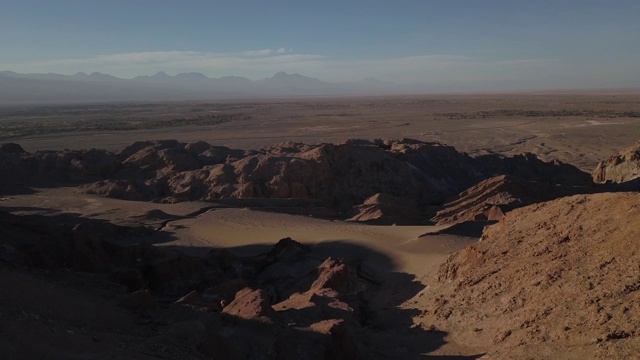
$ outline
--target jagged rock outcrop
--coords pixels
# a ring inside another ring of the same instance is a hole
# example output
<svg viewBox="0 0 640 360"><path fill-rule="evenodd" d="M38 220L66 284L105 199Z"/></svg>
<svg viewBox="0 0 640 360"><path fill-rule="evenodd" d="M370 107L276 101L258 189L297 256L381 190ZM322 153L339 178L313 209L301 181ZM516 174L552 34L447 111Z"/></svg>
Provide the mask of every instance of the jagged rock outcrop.
<svg viewBox="0 0 640 360"><path fill-rule="evenodd" d="M533 153L524 153L510 157L494 154L486 155L477 157L477 166L484 175L483 179L503 175L508 175L526 181L531 181L553 185L558 184L569 186L591 186L592 182L588 175L571 164L567 164L558 160L554 160L550 162L545 162L541 160Z"/></svg>
<svg viewBox="0 0 640 360"><path fill-rule="evenodd" d="M640 269L637 265L640 250L640 193L603 193L588 195L577 195L513 210L496 224L486 228L481 241L451 256L439 269L425 301L428 306L422 320L452 334L452 340L487 350L498 358L521 358L531 354L548 354L560 358L578 358L587 354L596 358L634 358L640 349ZM582 354L571 352L581 348Z"/></svg>
<svg viewBox="0 0 640 360"><path fill-rule="evenodd" d="M361 222L380 225L388 225L395 224L399 225L418 224L425 222L425 217L417 208L416 203L408 200L393 196L388 194L378 193L366 199L363 204L355 206L352 211L356 213L347 221Z"/></svg>
<svg viewBox="0 0 640 360"><path fill-rule="evenodd" d="M363 205L355 210L363 213L353 220L379 220L385 223L403 218L417 218L412 207L424 218L426 209L433 205L439 205L452 196L484 179L499 175L511 175L524 180L551 184L586 185L591 183L590 177L573 166L556 162L547 164L531 154L509 157L490 155L474 158L445 145L408 139L383 141L349 140L341 144L308 145L299 143L284 143L254 151L235 150L200 142L186 144L171 140L135 143L116 153L99 150L24 153L7 145L7 151L0 151L0 164L5 170L0 177L0 184L31 183L68 183L81 184L78 191L123 199L165 201L271 198L291 198L314 199L345 216L353 216L353 206ZM375 204L363 202L378 193L387 194L413 206L393 209L396 205L379 201Z"/></svg>
<svg viewBox="0 0 640 360"><path fill-rule="evenodd" d="M526 181L507 175L501 175L481 182L464 191L443 205L443 209L437 212L436 216L430 220L438 225L454 224L477 221L498 221L508 212L516 208L565 196L590 192L594 189L590 187L572 187L532 181Z"/></svg>
<svg viewBox="0 0 640 360"><path fill-rule="evenodd" d="M263 319L266 321L271 321L276 315L269 301L268 296L264 290L258 289L244 288L237 292L233 301L223 308L224 313L244 319Z"/></svg>
<svg viewBox="0 0 640 360"><path fill-rule="evenodd" d="M256 154L247 156L234 162L216 165L210 169L209 176L201 187L207 189L206 199L227 198L297 198L312 198L321 200L326 206L346 213L354 205L360 203L379 189L399 197L415 198L422 202L438 201L456 185L454 179L460 172L465 174L458 179L469 179L471 175L463 166L472 159L465 155L457 153L453 148L433 144L391 143L387 145L364 141L335 144L310 145L287 143L265 149ZM187 178L188 187L193 187L193 178ZM429 162L440 162L438 167Z"/></svg>
<svg viewBox="0 0 640 360"><path fill-rule="evenodd" d="M177 350L216 358L239 359L265 358L265 354L277 359L349 359L370 358L368 350L361 344L364 340L359 315L362 293L378 286L358 276L357 272L343 260L329 258L323 261L308 254L309 248L289 238L283 239L265 254L249 257L237 257L223 250L212 250L208 256L193 256L149 245L117 245L113 240L148 235L148 230L114 225L107 222L80 218L70 215L42 216L16 216L0 211L0 266L4 272L5 263L14 268L45 268L52 272L63 269L109 275L109 279L126 286L129 294L111 294L110 298L121 298L113 305L129 310L145 319L154 314L153 331L138 345L148 354L157 350L147 343L162 343L165 349Z"/></svg>
<svg viewBox="0 0 640 360"><path fill-rule="evenodd" d="M635 179L640 178L640 141L632 146L626 149L604 161L601 161L594 170L592 174L594 183L604 183L606 182L621 183L627 182Z"/></svg>

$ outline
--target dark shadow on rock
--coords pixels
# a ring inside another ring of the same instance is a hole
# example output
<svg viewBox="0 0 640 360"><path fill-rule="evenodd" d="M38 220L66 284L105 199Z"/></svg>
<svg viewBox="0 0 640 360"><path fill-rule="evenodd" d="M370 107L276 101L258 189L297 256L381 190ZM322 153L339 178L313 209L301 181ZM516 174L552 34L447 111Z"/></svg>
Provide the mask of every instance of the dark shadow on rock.
<svg viewBox="0 0 640 360"><path fill-rule="evenodd" d="M595 192L621 192L636 191L640 191L640 177L635 179L620 183L608 182L601 184L595 184Z"/></svg>
<svg viewBox="0 0 640 360"><path fill-rule="evenodd" d="M0 184L0 196L23 195L29 195L37 193L37 191L27 186L19 184Z"/></svg>
<svg viewBox="0 0 640 360"><path fill-rule="evenodd" d="M481 353L479 354L465 356L467 355L450 355L452 356L444 355L437 355L433 356L427 355L424 356L425 359L442 360L471 360L478 359L484 356L485 354L486 353Z"/></svg>
<svg viewBox="0 0 640 360"><path fill-rule="evenodd" d="M17 216L0 211L0 262L16 267L37 267L57 271L63 269L108 275L104 278L123 285L128 291L149 290L144 297L131 295L123 304L139 313L159 319L154 326L162 326L161 338L178 347L186 342L206 356L221 350L218 358L239 359L267 358L263 354L273 353L279 359L364 359L427 358L426 354L437 350L446 343L446 332L413 326L413 319L421 310L399 307L426 287L412 275L397 271L396 265L390 257L369 247L344 241L336 241L307 246L286 238L273 245L260 244L228 249L212 249L206 254L190 255L187 246L153 246L154 243L173 240L170 233L155 232L148 229L114 225L102 220L88 219L72 214L46 216L36 215ZM246 300L236 298L242 289L246 292L256 291L254 297ZM168 325L187 320L197 322L181 326ZM195 329L201 329L195 338L191 334ZM227 311L227 305L237 310ZM172 304L182 298L180 305Z"/></svg>
<svg viewBox="0 0 640 360"><path fill-rule="evenodd" d="M545 163L531 153L509 157L490 155L473 158L444 144L408 139L375 141L352 139L340 144L321 144L283 143L253 151L226 148L201 142L187 144L172 140L136 142L117 152L98 149L26 152L18 144L5 144L0 149L0 164L5 171L0 176L0 182L48 187L79 186L80 192L129 200L141 200L165 202L218 199L239 206L245 202L264 209L331 218L336 215L344 219L355 207L379 193L387 196L367 212L367 218L376 217L377 209L388 215L383 218L392 223L423 223L431 212L421 213L482 180L501 174L552 184L591 186L591 176L570 165L559 163ZM388 202L390 198L402 199L400 203L394 205Z"/></svg>
<svg viewBox="0 0 640 360"><path fill-rule="evenodd" d="M392 258L369 247L342 240L318 243L309 247L302 258L292 262L288 272L282 270L280 263L275 263L264 268L253 283L256 287L267 289L273 303L287 304L277 312L289 322L304 327L308 326L321 319L344 318L351 322L351 330L355 332L359 347L366 358L379 359L413 359L426 358L423 354L435 351L445 344L446 333L432 329L425 329L414 326L413 318L420 315L420 309L403 309L399 306L416 295L426 287L411 274L397 271L397 266ZM366 284L366 288L355 295L338 297L353 308L356 303L356 310L352 315L336 304L334 298L321 295L308 295L310 280L304 281L305 278L317 276L319 263L328 258L343 258L359 282ZM223 249L239 256L251 256L255 258L265 258L273 245L256 244ZM291 307L296 297L303 302L307 301L312 302L315 306ZM333 308L331 311L321 310Z"/></svg>
<svg viewBox="0 0 640 360"><path fill-rule="evenodd" d="M467 237L476 238L480 238L483 232L485 226L488 226L497 223L497 221L467 221L469 222L458 223L444 229L440 230L436 232L425 234L426 235L435 235L446 234Z"/></svg>
<svg viewBox="0 0 640 360"><path fill-rule="evenodd" d="M47 216L51 215L62 214L62 211L58 209L41 207L21 206L5 206L0 208L0 210L13 213L19 212L28 213L31 215L47 215ZM63 214L70 214L73 216L79 216L79 214L67 213Z"/></svg>
<svg viewBox="0 0 640 360"><path fill-rule="evenodd" d="M620 183L609 182L590 186L552 186L548 184L525 183L511 177L498 177L508 179L506 183L513 188L519 189L511 194L520 200L508 204L504 204L499 208L505 214L517 208L553 200L568 196L614 192L621 192L640 191L640 178L635 179ZM474 199L469 194L474 189L467 189L457 197L466 199L471 205L455 208L461 200L453 198L450 203L454 205L452 209L448 209L445 203L441 209L444 215L439 213L441 217L431 220L440 220L439 224L451 223L452 225L439 231L424 235L450 234L454 235L479 238L482 234L484 227L494 224L497 220L487 221L485 216L478 216L486 220L476 220L468 218L468 214L472 214L489 206L497 207L490 200L488 205L487 200L491 194L491 189L481 189L475 195L479 199L475 204L468 199ZM443 223L442 219L447 220L445 214L452 220ZM508 189L500 188L498 192L507 192ZM459 219L458 215L465 217L465 213L468 219Z"/></svg>

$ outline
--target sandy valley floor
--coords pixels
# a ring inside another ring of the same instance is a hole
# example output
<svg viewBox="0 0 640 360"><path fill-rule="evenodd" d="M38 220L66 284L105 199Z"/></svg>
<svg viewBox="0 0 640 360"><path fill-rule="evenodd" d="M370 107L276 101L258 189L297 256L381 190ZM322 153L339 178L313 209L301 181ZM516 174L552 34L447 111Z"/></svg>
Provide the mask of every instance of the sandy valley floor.
<svg viewBox="0 0 640 360"><path fill-rule="evenodd" d="M0 206L5 210L19 215L36 214L44 215L71 214L97 219L108 220L117 224L150 226L159 229L150 239L155 245L179 248L188 253L201 254L212 248L222 248L238 255L249 256L267 252L279 239L290 237L311 247L312 254L318 258L339 257L358 262L375 271L390 284L386 296L380 298L378 306L384 308L403 299L399 307L405 311L420 312L415 301L407 298L406 290L415 281L421 284L420 289L428 284L436 267L452 253L469 244L477 242L477 238L443 234L428 235L444 228L436 226L376 226L321 219L305 216L266 212L258 209L234 208L209 203L191 202L172 204L162 204L119 200L75 193L75 188L62 187L46 189L35 189L35 194L4 196L0 198ZM454 343L446 343L435 350L433 354L457 354L474 352ZM81 296L70 290L80 285L73 278L60 280L56 278L53 283L60 282L71 288L62 289L56 301L65 302L63 296ZM38 301L49 301L38 297L29 299L29 307L46 309L47 305ZM73 333L55 335L74 338L65 340L75 344L81 350L85 345ZM72 312L62 313L59 323L72 323L77 315ZM21 287L40 286L36 279L24 278ZM127 326L127 319L116 320L114 326ZM43 330L42 337L53 340L51 334ZM77 301L95 301L82 295ZM65 350L56 348L63 355Z"/></svg>

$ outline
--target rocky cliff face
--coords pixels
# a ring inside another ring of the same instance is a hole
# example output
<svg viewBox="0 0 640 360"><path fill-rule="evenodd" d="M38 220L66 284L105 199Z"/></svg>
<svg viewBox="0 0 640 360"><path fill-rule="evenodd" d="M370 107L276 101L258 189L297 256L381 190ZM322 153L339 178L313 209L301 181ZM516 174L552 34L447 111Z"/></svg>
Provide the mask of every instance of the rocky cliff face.
<svg viewBox="0 0 640 360"><path fill-rule="evenodd" d="M459 194L444 204L442 209L430 220L439 225L479 221L496 221L502 219L507 212L519 207L555 199L565 196L593 191L592 187L574 187L557 184L523 180L512 176L502 175L482 181Z"/></svg>
<svg viewBox="0 0 640 360"><path fill-rule="evenodd" d="M6 145L0 149L0 165L7 170L0 176L2 184L21 183L37 184L66 183L81 184L78 191L125 199L163 201L269 198L293 198L314 199L345 216L353 214L353 207L361 204L375 194L384 194L412 204L413 210L423 214L431 205L440 205L447 199L482 180L499 175L511 175L518 178L549 184L584 185L591 183L590 177L573 166L557 162L547 163L530 154L512 157L492 155L474 158L443 144L404 139L382 141L350 140L340 144L307 145L298 143L285 143L255 151L244 151L215 146L202 142L186 144L171 140L150 142L137 142L116 153L98 150L25 153L18 145Z"/></svg>
<svg viewBox="0 0 640 360"><path fill-rule="evenodd" d="M505 358L547 357L554 358L579 358L585 356L599 358L632 358L640 345L640 311L640 270L637 265L640 251L640 193L605 193L569 197L513 210L495 225L487 227L480 242L453 255L439 268L432 288L424 321L456 335L456 341L485 348ZM582 353L573 353L570 349L581 349Z"/></svg>
<svg viewBox="0 0 640 360"><path fill-rule="evenodd" d="M640 177L640 141L634 145L626 149L604 161L600 162L592 174L594 183L603 183L608 182L621 183L636 179Z"/></svg>

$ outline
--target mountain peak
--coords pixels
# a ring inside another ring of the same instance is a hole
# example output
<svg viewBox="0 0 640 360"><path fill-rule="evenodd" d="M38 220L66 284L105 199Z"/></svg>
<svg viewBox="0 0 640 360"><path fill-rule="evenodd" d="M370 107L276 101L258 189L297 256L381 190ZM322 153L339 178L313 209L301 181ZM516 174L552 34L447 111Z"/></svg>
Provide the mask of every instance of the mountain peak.
<svg viewBox="0 0 640 360"><path fill-rule="evenodd" d="M271 79L290 79L295 78L302 79L302 78L307 79L311 79L318 80L310 77L304 76L298 73L289 74L281 71L272 76Z"/></svg>
<svg viewBox="0 0 640 360"><path fill-rule="evenodd" d="M208 77L203 74L199 72L189 72L187 73L180 73L174 76L174 78L178 79L193 80L205 80L209 79Z"/></svg>
<svg viewBox="0 0 640 360"><path fill-rule="evenodd" d="M0 71L0 75L16 77L16 76L20 76L22 74L15 73L17 72L9 71Z"/></svg>
<svg viewBox="0 0 640 360"><path fill-rule="evenodd" d="M119 80L119 79L111 75L106 74L98 72L93 72L88 76L92 79L99 80Z"/></svg>
<svg viewBox="0 0 640 360"><path fill-rule="evenodd" d="M147 81L160 80L162 81L167 80L171 80L173 77L170 76L161 70L153 75L149 76L148 75L138 76L133 79L140 80L149 80Z"/></svg>
<svg viewBox="0 0 640 360"><path fill-rule="evenodd" d="M210 78L200 72L186 72L172 76L160 71L152 75L139 76L132 78L119 78L103 73L93 72L88 75L84 72L78 72L72 75L54 74L23 74L7 71L0 71L0 93L11 94L11 97L0 97L0 104L15 103L38 103L98 101L149 100L185 100L211 98L254 98L258 97L352 95L384 94L398 91L395 85L370 79L354 82L333 83L295 73L277 72L272 76L257 80L234 76L225 76L218 78ZM82 91L78 91L78 87L81 82Z"/></svg>
<svg viewBox="0 0 640 360"><path fill-rule="evenodd" d="M269 83L273 83L279 85L291 86L314 85L324 83L323 81L316 78L309 77L296 73L292 74L288 74L284 72L278 72L273 76L269 78L264 79L263 81Z"/></svg>

